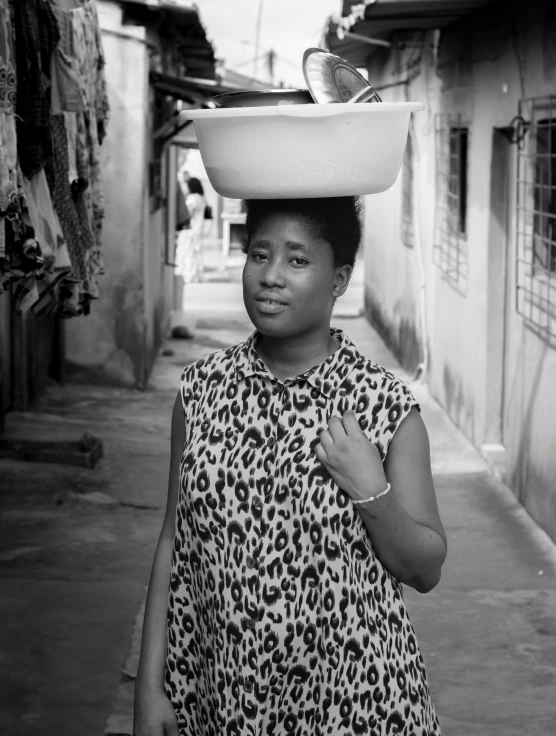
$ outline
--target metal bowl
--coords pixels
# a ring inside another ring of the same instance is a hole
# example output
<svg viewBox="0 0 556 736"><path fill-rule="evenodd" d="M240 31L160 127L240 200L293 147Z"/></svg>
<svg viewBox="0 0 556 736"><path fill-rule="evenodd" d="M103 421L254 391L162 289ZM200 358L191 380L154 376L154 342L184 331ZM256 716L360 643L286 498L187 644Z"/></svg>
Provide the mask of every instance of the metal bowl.
<svg viewBox="0 0 556 736"><path fill-rule="evenodd" d="M251 90L234 92L222 94L213 98L213 101L217 107L222 108L267 107L265 106L288 105L314 104L314 101L309 91L305 89L270 89L268 90Z"/></svg>

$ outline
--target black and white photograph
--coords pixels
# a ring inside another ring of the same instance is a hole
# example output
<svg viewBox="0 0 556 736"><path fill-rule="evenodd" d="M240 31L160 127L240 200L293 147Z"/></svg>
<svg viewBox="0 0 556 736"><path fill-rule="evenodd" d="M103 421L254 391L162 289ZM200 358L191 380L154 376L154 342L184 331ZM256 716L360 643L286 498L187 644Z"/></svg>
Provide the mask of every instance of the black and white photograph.
<svg viewBox="0 0 556 736"><path fill-rule="evenodd" d="M0 735L26 736L553 736L556 714L556 5L553 0L49 0L0 0Z"/></svg>

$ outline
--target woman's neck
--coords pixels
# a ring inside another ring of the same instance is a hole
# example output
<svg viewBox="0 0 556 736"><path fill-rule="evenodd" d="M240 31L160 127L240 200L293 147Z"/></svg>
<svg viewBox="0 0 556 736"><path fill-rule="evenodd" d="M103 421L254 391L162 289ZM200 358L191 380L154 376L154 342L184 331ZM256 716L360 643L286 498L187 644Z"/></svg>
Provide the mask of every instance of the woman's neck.
<svg viewBox="0 0 556 736"><path fill-rule="evenodd" d="M329 327L325 331L309 335L303 334L285 338L275 338L264 335L260 338L256 348L259 355L273 374L278 378L282 380L301 374L313 367L322 363L339 348L339 342L330 334Z"/></svg>

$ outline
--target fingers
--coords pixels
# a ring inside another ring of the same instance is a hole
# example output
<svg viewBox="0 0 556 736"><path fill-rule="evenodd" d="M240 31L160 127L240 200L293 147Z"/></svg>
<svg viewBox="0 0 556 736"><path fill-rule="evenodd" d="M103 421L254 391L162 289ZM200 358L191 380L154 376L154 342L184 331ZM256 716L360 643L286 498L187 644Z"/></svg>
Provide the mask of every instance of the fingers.
<svg viewBox="0 0 556 736"><path fill-rule="evenodd" d="M346 439L346 432L341 417L334 416L329 419L328 425L328 431L334 442L339 443Z"/></svg>
<svg viewBox="0 0 556 736"><path fill-rule="evenodd" d="M358 421L356 414L352 411L348 411L344 413L342 418L343 428L347 435L351 435L362 432L361 428Z"/></svg>
<svg viewBox="0 0 556 736"><path fill-rule="evenodd" d="M319 444L316 445L315 450L317 456L321 462L326 462L331 457L335 450L341 449L349 435L353 436L357 433L362 433L356 416L354 412L348 410L341 418L337 416L331 417L328 423L328 429L321 432L319 436ZM318 454L321 452L322 456Z"/></svg>
<svg viewBox="0 0 556 736"><path fill-rule="evenodd" d="M327 431L323 431L319 436L320 442L315 445L315 453L321 462L328 462L327 447L329 452L333 450L333 441L331 437Z"/></svg>

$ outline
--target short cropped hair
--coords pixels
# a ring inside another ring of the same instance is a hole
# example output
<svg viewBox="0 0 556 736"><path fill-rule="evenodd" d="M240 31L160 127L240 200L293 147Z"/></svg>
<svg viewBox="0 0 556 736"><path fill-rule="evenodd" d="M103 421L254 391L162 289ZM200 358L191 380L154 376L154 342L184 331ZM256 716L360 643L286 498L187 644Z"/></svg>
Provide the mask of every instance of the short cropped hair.
<svg viewBox="0 0 556 736"><path fill-rule="evenodd" d="M303 216L313 227L316 234L330 244L333 250L335 267L346 265L354 266L362 235L361 213L362 205L359 197L343 197L292 199L257 199L245 200L247 238L243 241L243 252L247 254L251 238L264 218L275 213L285 212Z"/></svg>
<svg viewBox="0 0 556 736"><path fill-rule="evenodd" d="M191 194L197 194L204 195L204 191L201 183L199 179L194 177L190 177L186 182L187 187L188 187Z"/></svg>

